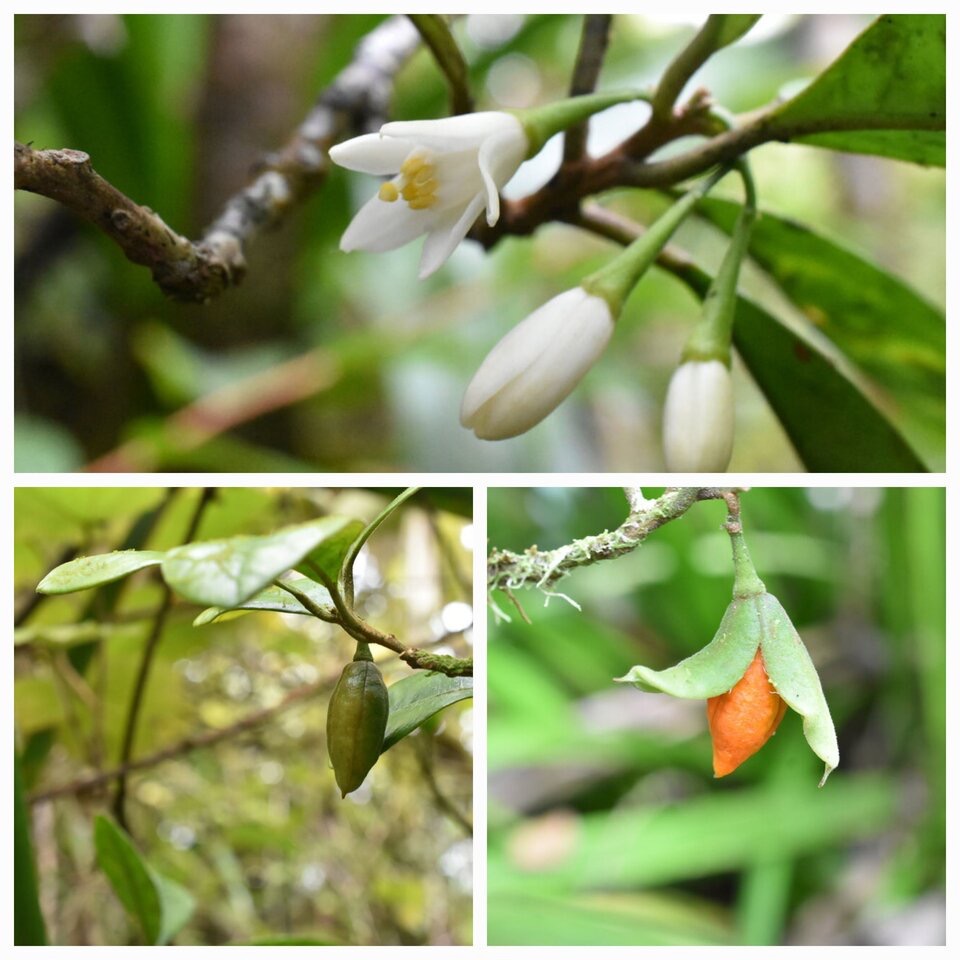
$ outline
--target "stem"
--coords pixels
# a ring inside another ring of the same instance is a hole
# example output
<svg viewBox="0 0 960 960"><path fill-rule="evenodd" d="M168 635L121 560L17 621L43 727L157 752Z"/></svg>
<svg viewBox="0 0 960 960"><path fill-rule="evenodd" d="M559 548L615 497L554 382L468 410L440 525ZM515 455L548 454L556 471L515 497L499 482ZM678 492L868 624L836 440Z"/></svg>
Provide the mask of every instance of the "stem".
<svg viewBox="0 0 960 960"><path fill-rule="evenodd" d="M447 83L449 90L451 111L454 115L473 112L473 99L469 89L467 64L444 16L439 14L407 14L409 19L415 27L434 58Z"/></svg>
<svg viewBox="0 0 960 960"><path fill-rule="evenodd" d="M723 22L723 15L710 15L702 27L684 49L679 52L664 72L658 85L651 105L655 122L667 122L670 118L676 101L686 84L693 75L717 49Z"/></svg>
<svg viewBox="0 0 960 960"><path fill-rule="evenodd" d="M749 553L743 534L738 493L731 491L723 496L728 506L728 517L724 526L730 537L733 557L735 576L733 594L734 598L738 598L759 595L767 592L764 583L758 576Z"/></svg>
<svg viewBox="0 0 960 960"><path fill-rule="evenodd" d="M153 659L170 609L173 594L171 588L164 581L162 597L141 660L129 706L120 755L120 768L127 766L132 754L139 716ZM215 494L215 488L204 488L192 515L183 542L190 543L195 536L204 510ZM127 780L125 774L121 772L113 805L114 815L120 825L127 829L125 806Z"/></svg>
<svg viewBox="0 0 960 960"><path fill-rule="evenodd" d="M699 200L721 179L729 172L729 168L721 168L699 183L680 198L639 237L611 262L581 282L581 286L590 293L606 300L614 316L618 316L626 299L643 275L656 260L661 250L692 211Z"/></svg>
<svg viewBox="0 0 960 960"><path fill-rule="evenodd" d="M608 45L612 14L588 14L584 16L579 48L569 90L571 97L592 93L596 87ZM567 128L564 137L563 163L567 165L578 162L585 152L588 129L588 123L584 121Z"/></svg>
<svg viewBox="0 0 960 960"><path fill-rule="evenodd" d="M744 182L745 200L720 267L704 298L702 318L684 346L682 359L707 361L717 358L729 366L732 334L737 298L737 287L741 264L746 256L756 215L756 192L746 159L741 159L736 166Z"/></svg>

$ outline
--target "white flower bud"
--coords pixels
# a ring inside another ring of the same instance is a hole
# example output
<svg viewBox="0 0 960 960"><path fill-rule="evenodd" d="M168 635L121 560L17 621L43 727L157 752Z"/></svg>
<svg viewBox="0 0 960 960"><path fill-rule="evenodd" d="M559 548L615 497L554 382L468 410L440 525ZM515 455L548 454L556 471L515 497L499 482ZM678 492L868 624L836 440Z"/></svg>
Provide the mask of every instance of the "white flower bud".
<svg viewBox="0 0 960 960"><path fill-rule="evenodd" d="M724 472L727 468L732 453L734 424L732 378L728 368L721 360L698 361L691 360L681 364L672 377L665 402L663 425L663 443L667 469L673 472Z"/></svg>
<svg viewBox="0 0 960 960"><path fill-rule="evenodd" d="M461 423L482 439L493 440L516 436L530 429L555 409L572 391L605 349L613 332L615 320L605 300L576 287L555 297L532 313L502 339L487 356L466 390L461 409Z"/></svg>

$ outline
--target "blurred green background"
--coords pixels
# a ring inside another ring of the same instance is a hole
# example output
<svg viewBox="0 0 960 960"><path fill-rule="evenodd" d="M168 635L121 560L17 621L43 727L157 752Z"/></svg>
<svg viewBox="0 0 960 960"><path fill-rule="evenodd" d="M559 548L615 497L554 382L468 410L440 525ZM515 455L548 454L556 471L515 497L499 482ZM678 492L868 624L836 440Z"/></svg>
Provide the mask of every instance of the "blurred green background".
<svg viewBox="0 0 960 960"><path fill-rule="evenodd" d="M361 202L377 187L373 179L335 170L321 190L279 230L255 243L245 283L204 307L165 302L144 269L130 265L107 239L39 196L16 194L16 468L21 471L72 470L137 436L151 452L147 469L252 470L631 470L660 468L660 408L670 374L700 307L682 285L655 269L640 284L618 326L618 341L562 409L524 437L494 444L479 442L457 422L461 394L488 349L521 318L609 258L611 246L565 225L547 225L531 238L507 238L488 256L466 243L428 283L417 281L418 244L384 255L339 253L338 238ZM280 146L379 16L27 16L15 18L16 137L37 147L71 147L89 152L96 169L132 198L157 210L176 229L195 238L265 153ZM773 143L752 154L762 205L809 222L903 278L936 305L944 304L944 176L937 169ZM523 107L564 95L578 44L581 16L500 16L461 17L455 28L468 60L478 108ZM871 21L866 15L815 17L769 15L739 44L715 56L697 78L734 112L754 109L771 100L782 85L824 67ZM314 349L318 360L316 394L195 447L161 432L167 416L204 393ZM618 16L600 84L608 89L651 84L692 33L697 18ZM799 463L781 428L743 369L737 385L738 441L731 470L794 470ZM421 50L400 73L394 99L395 117L436 117L446 113L446 89L429 55ZM942 397L914 410L877 388L873 393L900 426L913 422L908 440L935 470L943 464ZM617 107L593 121L590 150L606 151L644 121L646 108L638 104ZM506 194L520 197L549 179L561 147L554 141L539 159L523 167ZM710 266L718 262L725 243L713 228L691 222L677 239ZM766 306L802 325L812 322L749 270L745 287ZM663 200L637 192L620 200L622 210L648 221ZM719 191L736 197L735 183Z"/></svg>
<svg viewBox="0 0 960 960"><path fill-rule="evenodd" d="M805 744L799 716L789 710L775 737L731 776L714 781L704 705L612 683L636 663L663 669L699 649L711 639L731 597L732 567L723 502L701 502L625 557L577 570L555 587L583 606L582 614L558 597L545 606L536 590L516 592L533 625L524 624L502 592L493 598L513 622L489 622L489 943L502 944L938 944L945 936L945 638L944 493L938 489L754 489L741 495L745 532L758 572L789 613L816 663L839 735L841 764L819 791L822 764ZM535 543L543 551L619 525L628 513L620 490L564 489L490 490L489 546L519 551Z"/></svg>
<svg viewBox="0 0 960 960"><path fill-rule="evenodd" d="M251 613L194 628L200 608L176 597L157 646L140 715L133 757L144 757L194 735L221 730L308 684L319 684L317 692L247 732L130 774L126 806L130 832L151 867L187 888L198 903L194 915L175 941L178 945L254 943L464 944L472 942L472 839L466 827L472 806L472 699L455 704L384 754L360 789L341 800L328 759L324 732L328 695L356 646L336 627L305 616ZM42 575L71 555L110 551L153 528L141 547L161 550L180 544L200 492L195 489L21 489L16 490L14 704L17 740L26 794L35 794L116 765L135 676L162 592L158 576L140 574L94 591L44 598L33 591ZM357 567L358 613L419 647L464 656L472 645L470 490L423 490L377 530L360 554ZM137 944L138 934L98 868L93 849L93 817L110 811L116 781L103 790L32 805L29 815L48 941L53 944ZM271 531L282 525L334 513L370 521L398 491L222 488L204 512L197 539ZM412 672L393 655L373 648L388 686Z"/></svg>

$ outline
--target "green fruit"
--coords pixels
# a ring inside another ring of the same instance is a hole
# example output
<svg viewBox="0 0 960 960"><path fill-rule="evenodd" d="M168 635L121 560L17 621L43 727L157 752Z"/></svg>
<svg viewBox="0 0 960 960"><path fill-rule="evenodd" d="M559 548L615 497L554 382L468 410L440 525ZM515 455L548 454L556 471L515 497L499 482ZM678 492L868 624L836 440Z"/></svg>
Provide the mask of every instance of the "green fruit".
<svg viewBox="0 0 960 960"><path fill-rule="evenodd" d="M381 753L389 710L388 692L378 668L372 661L366 644L358 645L357 657L344 667L330 701L327 714L327 745L336 780L343 797L359 788Z"/></svg>

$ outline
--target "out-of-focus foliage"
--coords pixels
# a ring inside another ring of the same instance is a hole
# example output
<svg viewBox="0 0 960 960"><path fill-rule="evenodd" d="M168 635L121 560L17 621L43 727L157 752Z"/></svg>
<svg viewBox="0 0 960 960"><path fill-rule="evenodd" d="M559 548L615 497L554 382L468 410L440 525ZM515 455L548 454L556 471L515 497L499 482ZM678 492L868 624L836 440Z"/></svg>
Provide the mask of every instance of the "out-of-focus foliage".
<svg viewBox="0 0 960 960"><path fill-rule="evenodd" d="M192 625L201 608L175 598L150 671L134 752L137 759L276 705L290 692L315 683L318 691L250 730L130 774L126 809L133 843L151 872L186 889L195 902L193 914L173 940L177 945L265 942L458 944L471 942L472 843L466 829L472 800L471 700L444 699L437 717L384 753L360 790L341 801L327 757L323 723L330 693L356 645L336 628L311 617L260 611L225 615L212 624ZM156 570L145 570L94 591L38 598L33 589L47 570L70 557L134 545L163 551L181 543L200 491L20 488L16 491L15 572L16 603L15 710L19 758L28 797L116 764L135 677L162 592ZM471 635L470 490L422 490L373 534L355 564L358 614L411 644L442 653L468 655ZM48 941L57 944L121 944L143 942L140 924L161 939L166 916L137 903L129 916L102 873L104 840L95 843L94 817L109 810L115 781L103 789L30 806L30 823ZM331 514L371 521L398 490L220 489L202 516L198 540L257 533ZM388 688L413 674L394 654L374 647Z"/></svg>
<svg viewBox="0 0 960 960"><path fill-rule="evenodd" d="M134 267L104 238L39 197L17 194L17 467L21 470L69 470L135 436L156 446L160 469L492 470L642 469L660 466L659 416L666 385L687 334L699 315L699 303L676 281L656 269L640 284L617 328L617 344L561 409L524 437L491 445L477 440L457 422L462 390L490 346L524 316L610 257L610 245L564 225L545 226L531 238L506 238L488 255L465 243L435 278L416 280L417 244L388 254L339 253L338 237L375 182L336 169L318 194L281 229L254 245L246 282L203 308L165 302L142 268ZM134 199L158 210L173 227L195 238L263 154L282 144L322 88L350 58L355 44L380 18L373 16L20 16L16 22L16 135L38 147L71 147L89 152L96 168ZM944 303L944 180L941 170L799 145L768 144L752 153L762 207L805 221L901 278L937 308ZM578 45L581 16L508 16L462 17L456 24L479 109L521 107L564 96ZM742 39L714 56L696 77L731 111L752 110L774 99L784 85L822 70L871 21L865 16L767 16ZM167 416L217 386L230 383L312 349L318 351L317 395L262 417L193 449L161 434ZM607 88L651 85L692 32L689 20L618 15L600 82ZM887 384L866 364L867 393L930 467L943 464L943 386ZM796 469L797 455L752 380L738 370L738 433L733 470ZM397 118L442 116L447 108L446 88L430 56L421 50L400 73L392 107ZM745 271L745 289L767 309L819 336L826 318L821 303L799 311L757 270ZM646 107L634 103L601 114L591 125L590 151L606 151L643 123ZM720 261L724 236L697 219L680 230L677 240L710 267ZM557 141L519 172L506 194L520 197L547 181L561 153ZM877 342L877 364L899 355L936 375L943 356L918 356L900 332ZM646 223L661 202L645 192L623 192L614 205Z"/></svg>
<svg viewBox="0 0 960 960"><path fill-rule="evenodd" d="M525 624L502 593L495 600L513 622L492 624L489 645L489 943L502 944L924 944L943 943L945 862L945 644L944 493L936 489L753 489L741 495L745 531L759 574L793 619L820 673L839 736L841 765L819 791L820 763L803 741L800 718L789 710L775 737L727 779L713 780L705 704L613 684L635 662L666 668L709 643L730 598L733 576L723 503L705 501L657 531L630 555L575 571L555 587L582 606L582 613L556 597L546 607L533 589L515 594L533 623ZM550 549L621 523L626 502L617 490L501 489L490 493L489 534L491 547Z"/></svg>

